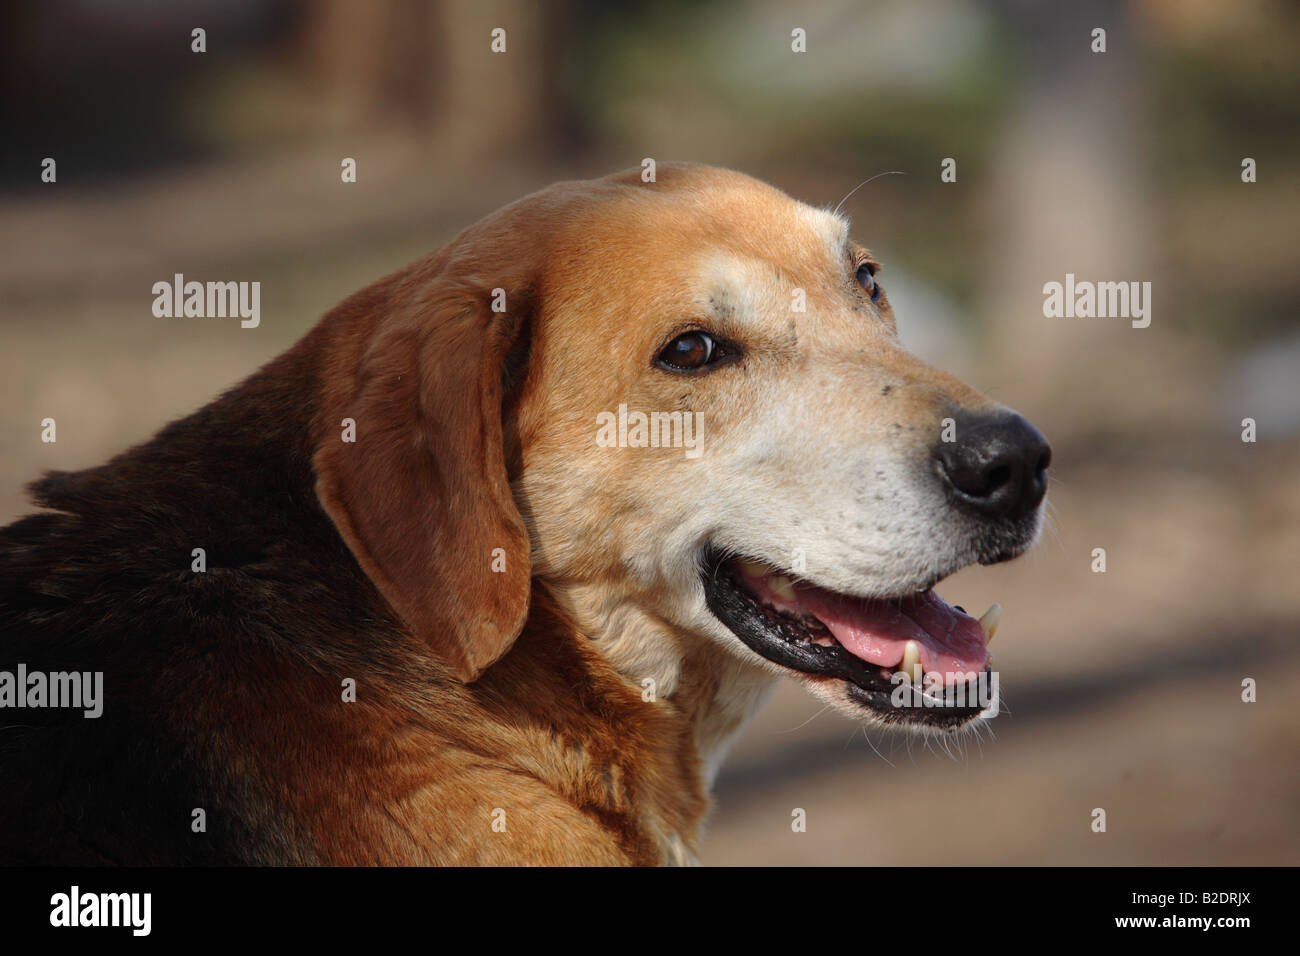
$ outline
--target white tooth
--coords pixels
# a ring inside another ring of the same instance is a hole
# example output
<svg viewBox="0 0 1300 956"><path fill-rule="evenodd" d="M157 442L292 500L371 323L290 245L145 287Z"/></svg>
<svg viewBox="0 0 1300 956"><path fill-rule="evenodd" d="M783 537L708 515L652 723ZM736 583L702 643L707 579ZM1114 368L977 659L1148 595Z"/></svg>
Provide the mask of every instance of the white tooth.
<svg viewBox="0 0 1300 956"><path fill-rule="evenodd" d="M905 652L899 669L910 676L913 684L920 684L922 676L918 643L910 639L905 646Z"/></svg>
<svg viewBox="0 0 1300 956"><path fill-rule="evenodd" d="M737 561L739 568L746 577L757 579L765 577L768 573L768 569L763 565L757 562L742 558Z"/></svg>
<svg viewBox="0 0 1300 956"><path fill-rule="evenodd" d="M986 647L992 641L1000 622L1002 611L1000 603L994 602L979 620L979 623L986 637Z"/></svg>
<svg viewBox="0 0 1300 956"><path fill-rule="evenodd" d="M782 575L774 575L767 577L767 582L772 591L785 600L795 600L795 593L793 585L790 579Z"/></svg>

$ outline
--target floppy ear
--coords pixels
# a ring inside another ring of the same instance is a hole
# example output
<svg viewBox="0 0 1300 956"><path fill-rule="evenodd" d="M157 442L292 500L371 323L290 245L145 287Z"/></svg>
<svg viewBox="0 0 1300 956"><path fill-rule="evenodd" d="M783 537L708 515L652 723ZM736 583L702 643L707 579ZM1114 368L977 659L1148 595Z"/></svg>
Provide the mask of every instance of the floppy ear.
<svg viewBox="0 0 1300 956"><path fill-rule="evenodd" d="M370 320L343 333L352 344L351 357L336 361L337 376L354 377L320 430L321 442L313 457L318 498L360 566L412 632L447 662L453 675L467 683L507 652L524 624L528 609L531 571L528 535L509 488L503 453L503 370L510 347L521 331L522 319L491 311L487 295L444 277L414 293L415 272L392 279L358 305L373 311ZM355 419L355 442L340 440L342 418ZM375 324L373 309L385 313Z"/></svg>

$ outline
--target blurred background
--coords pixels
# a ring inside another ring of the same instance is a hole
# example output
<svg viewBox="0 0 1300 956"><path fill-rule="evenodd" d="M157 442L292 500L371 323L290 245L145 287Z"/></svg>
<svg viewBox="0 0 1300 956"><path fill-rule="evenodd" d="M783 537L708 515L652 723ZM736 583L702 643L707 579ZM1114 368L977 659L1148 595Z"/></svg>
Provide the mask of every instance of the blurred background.
<svg viewBox="0 0 1300 956"><path fill-rule="evenodd" d="M858 238L879 256L905 341L918 353L1029 416L1054 443L1053 526L1035 552L1013 565L963 571L941 590L978 614L994 599L1006 608L995 649L1006 707L982 736L947 744L862 729L785 685L736 747L722 774L701 859L712 864L1298 864L1300 853L1300 275L1295 264L1300 203L1300 8L1294 2L1178 0L1060 4L986 0L775 2L551 2L12 0L0 7L2 305L0 519L29 510L22 487L45 469L89 467L204 403L292 343L341 297L427 252L497 207L554 180L599 175L654 157L734 166L815 205L832 205L867 177L890 170L844 203ZM173 276L262 281L261 327L154 319L151 285ZM1044 318L1042 285L1070 272L1080 279L1151 281L1151 320ZM38 440L42 418L58 420L57 444ZM43 158L57 159L57 183L40 182ZM357 160L357 182L340 182L342 158ZM1258 702L1242 703L1242 679L1258 681ZM940 182L941 161L956 159L957 182ZM1258 422L1258 442L1240 440L1244 417ZM190 52L193 28L206 29L206 53ZM807 811L807 833L791 832L792 809ZM506 28L506 53L489 49L494 27ZM793 28L806 30L807 53L791 52ZM1258 182L1242 183L1243 158L1256 160ZM1089 829L1096 807L1107 810L1107 833ZM1092 53L1093 28L1106 29L1106 53ZM1093 548L1106 549L1107 572L1093 572Z"/></svg>

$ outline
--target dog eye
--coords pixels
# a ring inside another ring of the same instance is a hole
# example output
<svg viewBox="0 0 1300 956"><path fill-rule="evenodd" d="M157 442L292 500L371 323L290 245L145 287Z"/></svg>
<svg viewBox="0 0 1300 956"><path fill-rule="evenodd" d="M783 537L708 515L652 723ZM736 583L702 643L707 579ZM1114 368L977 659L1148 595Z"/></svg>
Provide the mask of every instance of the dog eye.
<svg viewBox="0 0 1300 956"><path fill-rule="evenodd" d="M857 268L856 274L856 278L859 284L862 288L869 296L873 302L878 302L881 290L875 281L873 268L870 264L864 263Z"/></svg>
<svg viewBox="0 0 1300 956"><path fill-rule="evenodd" d="M692 331L678 336L664 348L657 358L657 364L672 371L689 371L701 368L714 362L722 356L714 337L700 331Z"/></svg>

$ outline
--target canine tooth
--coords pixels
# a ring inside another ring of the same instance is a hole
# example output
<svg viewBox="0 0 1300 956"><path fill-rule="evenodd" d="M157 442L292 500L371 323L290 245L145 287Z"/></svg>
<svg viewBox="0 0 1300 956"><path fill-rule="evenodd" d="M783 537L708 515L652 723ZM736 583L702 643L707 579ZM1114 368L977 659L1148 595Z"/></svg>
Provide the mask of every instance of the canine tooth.
<svg viewBox="0 0 1300 956"><path fill-rule="evenodd" d="M910 640L906 643L903 659L900 665L900 670L909 675L915 685L921 682L921 670L919 650L919 646L916 641Z"/></svg>
<svg viewBox="0 0 1300 956"><path fill-rule="evenodd" d="M773 574L767 578L768 585L774 593L786 600L794 600L795 596L795 592L792 582L786 576Z"/></svg>
<svg viewBox="0 0 1300 956"><path fill-rule="evenodd" d="M986 645L990 644L1000 623L1002 608L1000 603L994 602L979 620L979 623L986 637Z"/></svg>
<svg viewBox="0 0 1300 956"><path fill-rule="evenodd" d="M758 579L766 576L768 572L767 568L763 564L746 559L739 559L737 563L741 571L746 577Z"/></svg>

